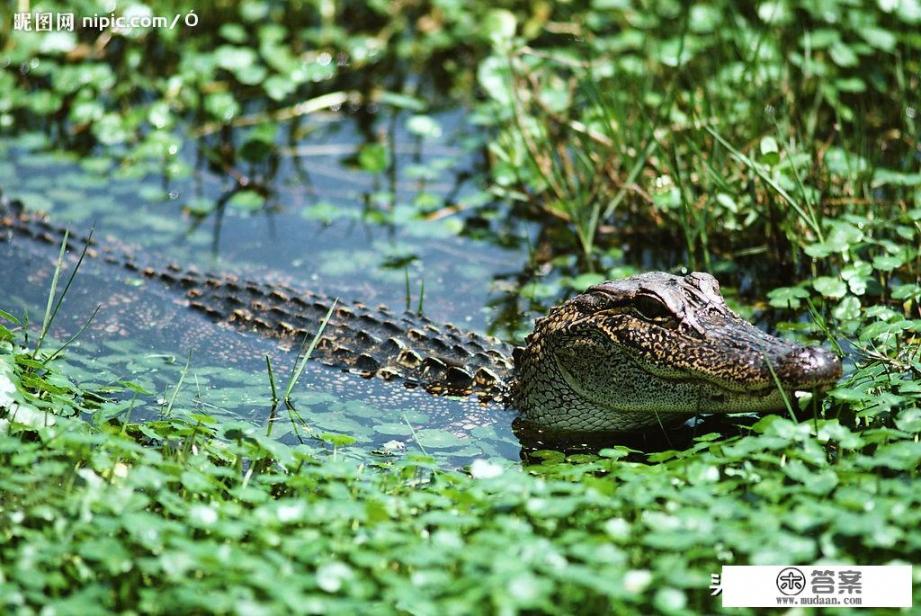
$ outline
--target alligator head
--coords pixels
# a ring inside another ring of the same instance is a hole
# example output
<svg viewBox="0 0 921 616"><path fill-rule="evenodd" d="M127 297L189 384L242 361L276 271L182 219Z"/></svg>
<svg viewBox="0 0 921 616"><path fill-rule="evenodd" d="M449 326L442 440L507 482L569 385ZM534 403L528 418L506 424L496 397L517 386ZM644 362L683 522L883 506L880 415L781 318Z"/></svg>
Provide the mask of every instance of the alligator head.
<svg viewBox="0 0 921 616"><path fill-rule="evenodd" d="M537 323L524 348L515 352L516 376L511 399L527 421L545 428L584 431L624 431L677 422L693 414L781 410L785 405L774 374L788 396L795 390L820 389L835 383L841 375L841 363L835 355L818 348L800 346L766 334L731 311L723 301L716 278L704 273L676 276L658 271L597 285L557 307Z"/></svg>

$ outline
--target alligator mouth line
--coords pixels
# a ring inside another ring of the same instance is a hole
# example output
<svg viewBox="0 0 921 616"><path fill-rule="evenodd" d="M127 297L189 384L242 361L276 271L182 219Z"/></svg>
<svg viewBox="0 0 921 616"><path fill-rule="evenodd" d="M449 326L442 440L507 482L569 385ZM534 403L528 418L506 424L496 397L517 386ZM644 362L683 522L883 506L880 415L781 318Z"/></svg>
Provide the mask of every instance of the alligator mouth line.
<svg viewBox="0 0 921 616"><path fill-rule="evenodd" d="M777 375L776 370L765 357L761 361L768 365L772 376L763 386L749 388L744 385L716 378L706 374L679 376L675 376L666 369L662 369L654 363L646 361L634 351L630 349L625 349L630 358L638 367L660 379L675 383L696 383L707 384L734 395L750 395L754 397L765 396L772 391L782 391L786 392L801 391L825 390L833 386L838 378L823 379L819 378L803 382L786 383Z"/></svg>
<svg viewBox="0 0 921 616"><path fill-rule="evenodd" d="M773 383L753 389L733 389L725 386L723 382L715 381L702 376L696 377L687 376L677 377L659 373L649 369L649 365L640 361L631 353L628 358L634 365L662 380L670 383L685 384L693 387L697 390L692 399L696 402L693 409L677 411L664 408L654 410L625 408L603 401L594 400L596 404L614 412L629 412L644 413L649 412L686 415L734 412L742 413L751 412L746 403L759 402L763 403L776 396L776 403L769 406L783 408L785 396L797 391L808 391L830 386L827 382L819 385L800 385L782 388ZM569 369L556 358L555 362L563 378L572 390L584 396L586 393ZM707 385L720 391L709 393L704 392ZM737 411L725 410L735 406L739 407Z"/></svg>

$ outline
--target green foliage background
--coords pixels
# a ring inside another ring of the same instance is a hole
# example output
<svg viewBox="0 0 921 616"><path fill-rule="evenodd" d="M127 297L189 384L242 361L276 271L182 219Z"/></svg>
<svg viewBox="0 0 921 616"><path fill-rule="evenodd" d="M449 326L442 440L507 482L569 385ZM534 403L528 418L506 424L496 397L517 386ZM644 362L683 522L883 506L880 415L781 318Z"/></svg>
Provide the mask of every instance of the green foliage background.
<svg viewBox="0 0 921 616"><path fill-rule="evenodd" d="M7 613L83 614L109 610L149 613L409 612L695 613L721 610L706 586L722 564L911 563L921 554L919 466L921 459L921 313L921 153L917 140L921 63L921 7L916 0L733 3L632 2L625 0L562 3L322 2L220 2L196 9L201 28L42 34L13 32L9 4L0 13L0 131L44 131L64 150L106 153L136 166L180 176L191 172L177 153L190 134L252 165L267 164L287 117L352 102L405 109L422 117L445 99L465 104L485 132L490 195L514 206L497 215L544 220L553 240L548 264L559 277L521 289L536 312L570 290L637 267L621 261L623 239L647 235L681 246L684 263L738 280L754 276L769 302L733 297L743 311L772 311L789 335L831 341L849 353L847 378L818 406L760 420L746 435L704 434L688 449L644 456L616 447L591 455L542 454L543 463L521 467L486 460L467 471L446 470L425 455L360 463L348 455L348 447L283 446L255 427L189 414L150 423L102 421L123 410L82 390L29 346L14 315L0 314L0 604ZM119 6L118 12L157 15L188 14L186 3L164 1ZM371 172L385 172L390 156L382 144L367 144L358 163ZM105 14L105 7L85 0L66 4L77 15ZM259 209L263 202L249 194L246 207ZM50 2L35 9L64 10Z"/></svg>

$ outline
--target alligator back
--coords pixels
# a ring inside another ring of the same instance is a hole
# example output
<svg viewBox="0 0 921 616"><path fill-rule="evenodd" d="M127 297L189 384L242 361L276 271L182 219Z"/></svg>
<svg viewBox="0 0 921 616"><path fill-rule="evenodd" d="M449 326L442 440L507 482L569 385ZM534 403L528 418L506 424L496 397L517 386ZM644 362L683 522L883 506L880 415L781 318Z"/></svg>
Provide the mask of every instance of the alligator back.
<svg viewBox="0 0 921 616"><path fill-rule="evenodd" d="M173 289L187 306L226 326L278 339L282 346L296 348L313 337L332 308L329 320L312 354L313 359L369 377L378 376L388 380L401 379L409 386L418 386L436 394L475 395L484 400L504 399L512 370L511 347L491 337L464 331L450 324L436 324L425 316L410 312L396 313L383 306L371 307L359 302L340 302L328 295L295 289L290 286L243 279L234 275L205 273L172 263L154 265L151 256L141 257L115 240L100 241L71 233L68 240L68 250L79 251L88 243L87 255L133 272ZM44 216L24 211L18 202L0 200L0 227L11 242L28 239L59 246L64 241L65 229L48 221Z"/></svg>

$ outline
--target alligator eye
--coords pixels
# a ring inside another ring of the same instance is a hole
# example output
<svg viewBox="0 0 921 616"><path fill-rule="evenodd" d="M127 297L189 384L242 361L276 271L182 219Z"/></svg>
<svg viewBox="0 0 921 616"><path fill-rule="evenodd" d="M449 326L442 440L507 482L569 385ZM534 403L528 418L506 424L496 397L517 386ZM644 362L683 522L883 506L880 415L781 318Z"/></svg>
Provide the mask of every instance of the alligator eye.
<svg viewBox="0 0 921 616"><path fill-rule="evenodd" d="M633 307L638 314L644 318L651 321L672 320L674 316L667 306L657 299L649 296L641 295L635 298L633 302Z"/></svg>

